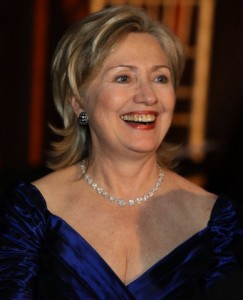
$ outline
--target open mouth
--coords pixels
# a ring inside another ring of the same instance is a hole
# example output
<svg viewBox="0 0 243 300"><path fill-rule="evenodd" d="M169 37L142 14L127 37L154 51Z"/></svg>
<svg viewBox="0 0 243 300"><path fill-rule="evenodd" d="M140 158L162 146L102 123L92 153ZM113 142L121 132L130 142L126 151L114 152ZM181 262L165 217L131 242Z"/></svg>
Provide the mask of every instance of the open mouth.
<svg viewBox="0 0 243 300"><path fill-rule="evenodd" d="M150 124L154 123L156 118L155 114L126 114L121 116L122 120L129 123L144 124L142 125Z"/></svg>

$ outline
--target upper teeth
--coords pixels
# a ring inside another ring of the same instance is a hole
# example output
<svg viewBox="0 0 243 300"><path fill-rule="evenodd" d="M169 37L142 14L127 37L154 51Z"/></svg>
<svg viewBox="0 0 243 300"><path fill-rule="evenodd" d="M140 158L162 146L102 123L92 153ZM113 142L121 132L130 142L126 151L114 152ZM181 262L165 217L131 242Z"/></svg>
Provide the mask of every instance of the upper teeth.
<svg viewBox="0 0 243 300"><path fill-rule="evenodd" d="M125 121L140 122L153 122L155 119L155 115L153 114L143 114L145 115L139 114L133 114L129 115L124 115L120 117Z"/></svg>

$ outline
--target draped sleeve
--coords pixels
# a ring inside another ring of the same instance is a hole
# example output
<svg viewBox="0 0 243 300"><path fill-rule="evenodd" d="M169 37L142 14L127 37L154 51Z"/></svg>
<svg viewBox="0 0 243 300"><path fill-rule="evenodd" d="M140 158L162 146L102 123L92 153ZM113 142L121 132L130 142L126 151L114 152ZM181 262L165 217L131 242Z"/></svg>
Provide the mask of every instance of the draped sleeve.
<svg viewBox="0 0 243 300"><path fill-rule="evenodd" d="M32 193L36 187L22 183L13 189L2 198L0 202L0 299L6 299L23 300L35 299L35 292L36 280L39 269L40 261L40 255L39 255L44 237L46 222L45 215L46 209L45 202L41 202L37 193Z"/></svg>
<svg viewBox="0 0 243 300"><path fill-rule="evenodd" d="M214 206L207 227L203 229L177 247L165 257L163 257L143 274L126 287L120 279L90 244L67 223L59 217L51 214L47 209L45 200L38 190L31 184L21 183L8 193L0 202L0 300L72 299L147 299L159 300L166 299L214 299L228 299L241 300L243 287L243 272L241 267L243 263L243 219L240 210L224 195L219 196ZM229 288L231 297L225 298L227 286Z"/></svg>
<svg viewBox="0 0 243 300"><path fill-rule="evenodd" d="M230 274L234 270L239 268L243 266L243 230L241 216L242 211L236 208L233 202L224 195L219 198L213 209L209 223L210 234L211 236L212 252L213 250L212 256L211 263L208 271L205 277L205 285L208 289L215 281L216 283L218 278L225 278L224 274Z"/></svg>

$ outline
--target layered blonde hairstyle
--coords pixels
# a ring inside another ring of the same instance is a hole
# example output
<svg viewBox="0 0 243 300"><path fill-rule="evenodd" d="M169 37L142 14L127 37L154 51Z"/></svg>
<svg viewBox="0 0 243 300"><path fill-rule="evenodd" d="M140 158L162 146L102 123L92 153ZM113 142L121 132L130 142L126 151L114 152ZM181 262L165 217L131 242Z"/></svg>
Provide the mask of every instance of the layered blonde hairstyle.
<svg viewBox="0 0 243 300"><path fill-rule="evenodd" d="M129 6L115 6L92 14L71 26L64 35L58 44L54 54L52 66L53 94L56 108L63 121L63 128L57 128L52 126L53 131L61 138L58 142L54 142L48 163L49 167L54 170L66 167L76 163L85 157L88 157L92 147L92 143L88 126L79 126L75 115L70 105L70 98L75 97L82 107L82 98L89 83L93 79L111 50L129 33L149 33L157 39L168 59L172 74L173 85L176 90L184 68L184 59L183 48L178 38L163 25L149 18L148 16L142 9ZM164 141L157 152L158 162L162 165L168 165L171 161L170 148Z"/></svg>

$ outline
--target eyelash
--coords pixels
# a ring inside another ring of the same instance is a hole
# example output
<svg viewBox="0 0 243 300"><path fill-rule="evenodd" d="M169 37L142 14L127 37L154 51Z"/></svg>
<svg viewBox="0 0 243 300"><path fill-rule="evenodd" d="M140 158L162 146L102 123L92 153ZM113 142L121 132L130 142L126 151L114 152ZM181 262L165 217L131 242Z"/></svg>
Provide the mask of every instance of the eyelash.
<svg viewBox="0 0 243 300"><path fill-rule="evenodd" d="M115 78L116 83L117 82L123 84L125 84L129 82L129 76L127 75L121 75ZM160 84L164 84L168 83L169 79L168 76L164 75L160 75L155 78L155 82L162 83Z"/></svg>
<svg viewBox="0 0 243 300"><path fill-rule="evenodd" d="M115 78L116 83L117 82L123 84L128 82L129 80L129 76L125 75L121 75Z"/></svg>
<svg viewBox="0 0 243 300"><path fill-rule="evenodd" d="M166 75L161 75L157 77L156 77L155 81L160 83L163 84L168 83L169 79Z"/></svg>

